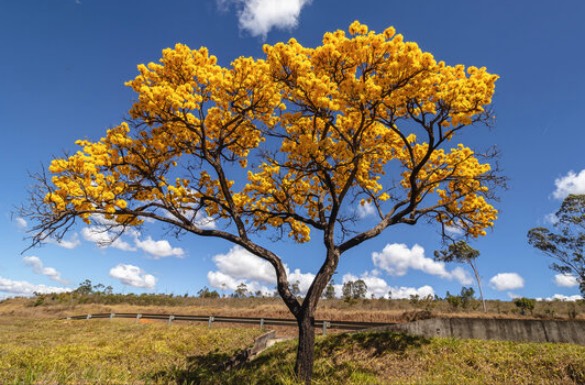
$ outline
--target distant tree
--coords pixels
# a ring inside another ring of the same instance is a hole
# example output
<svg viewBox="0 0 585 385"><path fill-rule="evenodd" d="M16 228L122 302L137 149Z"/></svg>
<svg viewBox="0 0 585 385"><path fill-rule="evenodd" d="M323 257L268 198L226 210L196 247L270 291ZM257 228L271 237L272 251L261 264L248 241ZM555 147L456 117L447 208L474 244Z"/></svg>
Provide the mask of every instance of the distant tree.
<svg viewBox="0 0 585 385"><path fill-rule="evenodd" d="M354 282L352 295L354 299L365 299L367 292L367 286L365 282L361 279L359 279Z"/></svg>
<svg viewBox="0 0 585 385"><path fill-rule="evenodd" d="M84 295L89 295L93 293L93 286L91 280L87 279L86 280L80 283L78 287L75 291L77 294Z"/></svg>
<svg viewBox="0 0 585 385"><path fill-rule="evenodd" d="M335 299L336 295L335 292L334 281L332 280L331 279L325 290L324 294L324 298L329 299Z"/></svg>
<svg viewBox="0 0 585 385"><path fill-rule="evenodd" d="M179 234L219 238L241 247L273 266L280 296L297 322L299 335L295 371L301 381L310 384L314 358L315 333L314 318L322 294L344 254L396 225L415 225L426 220L446 226L460 224L471 237L483 236L497 218L497 210L489 203L500 180L488 162L496 154L476 152L456 139L471 126L489 123L493 118L490 108L498 76L481 67L449 66L390 28L377 33L357 21L350 25L348 35L343 31L327 32L318 47L305 47L296 40L264 46L263 58L237 57L226 67L204 47L194 50L182 44L164 50L160 62L139 66L136 78L126 83L138 94L129 112L130 120L109 129L99 141L77 140L80 150L50 163L49 172L36 175L38 185L31 189L30 205L19 214L32 222L33 246L50 238L62 239L79 219L89 225L97 218L105 218L117 234L148 221L159 221ZM290 238L299 243L318 242L323 248L319 267L302 300L292 293L287 269L280 254L259 233L266 231ZM359 221L355 202L373 208L374 218L367 222Z"/></svg>
<svg viewBox="0 0 585 385"><path fill-rule="evenodd" d="M435 251L434 254L436 260L446 262L454 262L468 264L471 268L474 274L477 283L484 312L487 312L487 307L482 288L480 275L477 266L476 261L480 254L480 252L472 247L464 240L460 240L449 245L447 250Z"/></svg>
<svg viewBox="0 0 585 385"><path fill-rule="evenodd" d="M581 294L585 299L585 195L569 195L563 201L560 208L556 213L556 221L553 225L554 231L543 227L532 228L528 233L528 243L548 256L557 261L551 264L551 269L562 274L571 275L577 278Z"/></svg>
<svg viewBox="0 0 585 385"><path fill-rule="evenodd" d="M360 279L355 281L348 281L343 284L342 289L342 298L347 302L351 302L358 299L364 299L367 293L367 286L363 280Z"/></svg>
<svg viewBox="0 0 585 385"><path fill-rule="evenodd" d="M199 290L197 294L199 298L219 298L220 296L218 292L214 290L212 291L206 286Z"/></svg>
<svg viewBox="0 0 585 385"><path fill-rule="evenodd" d="M466 308L471 304L474 299L475 294L475 290L471 287L462 287L460 294L460 296L462 301L462 305L465 309Z"/></svg>
<svg viewBox="0 0 585 385"><path fill-rule="evenodd" d="M343 284L342 289L342 297L345 302L351 302L353 299L353 290L354 282L352 281L348 281Z"/></svg>
<svg viewBox="0 0 585 385"><path fill-rule="evenodd" d="M474 298L475 292L472 287L466 288L468 287L462 287L459 295L453 295L447 290L446 296L446 300L453 309L462 308L468 308L472 302Z"/></svg>
<svg viewBox="0 0 585 385"><path fill-rule="evenodd" d="M524 298L518 298L514 299L514 305L520 309L522 315L524 315L527 309L532 314L533 311L535 307L536 301L533 299L526 298L522 297Z"/></svg>
<svg viewBox="0 0 585 385"><path fill-rule="evenodd" d="M237 298L243 298L247 296L248 294L248 289L246 284L242 282L242 283L239 284L234 292L234 296Z"/></svg>
<svg viewBox="0 0 585 385"><path fill-rule="evenodd" d="M300 292L301 294L300 287L300 281L298 280L292 284L291 292L292 290L293 295L297 296L295 297L300 297Z"/></svg>

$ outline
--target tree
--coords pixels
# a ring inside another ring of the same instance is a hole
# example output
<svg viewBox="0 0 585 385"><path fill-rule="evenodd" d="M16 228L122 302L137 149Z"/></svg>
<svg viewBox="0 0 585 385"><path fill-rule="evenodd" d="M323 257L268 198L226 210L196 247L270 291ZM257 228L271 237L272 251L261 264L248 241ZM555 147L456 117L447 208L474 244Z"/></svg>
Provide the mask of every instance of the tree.
<svg viewBox="0 0 585 385"><path fill-rule="evenodd" d="M292 284L291 290L293 295L297 296L295 297L300 297L300 292L301 294L300 287L300 282L301 281L297 280Z"/></svg>
<svg viewBox="0 0 585 385"><path fill-rule="evenodd" d="M481 280L477 266L476 261L480 254L480 252L472 247L464 240L460 240L449 245L447 250L435 251L434 254L436 260L446 262L454 262L468 264L471 268L474 274L477 283L484 312L487 312L487 308L481 284Z"/></svg>
<svg viewBox="0 0 585 385"><path fill-rule="evenodd" d="M342 298L343 298L345 302L351 302L353 299L353 290L354 282L352 281L346 281L342 286Z"/></svg>
<svg viewBox="0 0 585 385"><path fill-rule="evenodd" d="M237 298L244 298L247 296L248 292L247 285L243 282L239 284L234 292L234 296Z"/></svg>
<svg viewBox="0 0 585 385"><path fill-rule="evenodd" d="M325 299L335 299L336 297L334 283L333 279L331 279L326 287L323 295Z"/></svg>
<svg viewBox="0 0 585 385"><path fill-rule="evenodd" d="M533 228L528 233L528 243L548 256L556 260L551 266L551 269L565 275L572 275L576 277L579 284L581 295L585 298L585 195L569 195L563 201L560 208L556 213L556 221L553 225L555 231L542 227Z"/></svg>
<svg viewBox="0 0 585 385"><path fill-rule="evenodd" d="M364 299L367 293L367 286L363 280L360 279L355 281L348 281L343 284L342 289L342 298L347 302L352 302L358 299Z"/></svg>
<svg viewBox="0 0 585 385"><path fill-rule="evenodd" d="M535 307L536 301L533 299L526 298L522 297L524 298L517 298L514 300L514 304L520 309L522 315L524 315L527 309L529 311L531 315Z"/></svg>
<svg viewBox="0 0 585 385"><path fill-rule="evenodd" d="M452 295L448 290L446 293L446 300L450 305L453 309L457 309L458 307L467 308L474 298L475 292L472 287L466 288L468 287L462 287L459 295Z"/></svg>
<svg viewBox="0 0 585 385"><path fill-rule="evenodd" d="M93 289L94 287L92 284L91 280L87 279L80 283L78 287L74 292L81 295L89 295L93 293Z"/></svg>
<svg viewBox="0 0 585 385"><path fill-rule="evenodd" d="M342 31L324 34L322 45L308 49L294 39L264 47L265 59L238 57L227 67L220 66L204 47L194 51L182 44L164 50L160 62L138 66L139 76L126 84L139 94L129 113L130 119L111 129L98 141L79 140L80 152L50 162L51 177L37 174L38 186L32 191L31 204L20 213L33 222L33 246L51 237L59 239L80 219L89 224L101 215L118 234L147 220L165 223L179 235L189 234L220 238L240 246L274 266L278 293L297 321L299 334L295 371L303 382L311 382L314 348L314 315L321 295L335 271L343 254L398 224L415 225L422 219L452 227L456 222L472 237L482 236L495 220L498 212L489 202L500 179L488 162L494 152L479 153L453 140L465 129L476 124L487 124L492 118L489 109L497 77L482 68L445 65L390 28L378 34L356 21L349 26L349 36ZM322 263L302 300L293 295L283 260L259 234L263 232L289 238L301 244L316 238L324 247ZM358 221L356 204L374 207L375 225Z"/></svg>
<svg viewBox="0 0 585 385"><path fill-rule="evenodd" d="M206 286L199 290L197 294L199 298L211 298L213 299L218 298L220 297L219 293L215 290L208 290L210 289Z"/></svg>
<svg viewBox="0 0 585 385"><path fill-rule="evenodd" d="M353 293L352 297L355 299L365 299L366 293L367 295L367 286L366 284L363 280L359 279L354 282L353 289Z"/></svg>

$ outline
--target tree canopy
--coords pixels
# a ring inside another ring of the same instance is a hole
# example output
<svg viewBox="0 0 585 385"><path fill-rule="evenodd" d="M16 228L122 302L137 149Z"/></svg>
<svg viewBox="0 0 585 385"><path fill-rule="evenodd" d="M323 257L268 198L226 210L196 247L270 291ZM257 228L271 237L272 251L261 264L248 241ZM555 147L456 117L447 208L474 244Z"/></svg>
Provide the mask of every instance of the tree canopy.
<svg viewBox="0 0 585 385"><path fill-rule="evenodd" d="M344 252L376 236L389 227L400 223L413 225L423 218L442 226L458 226L470 237L482 236L494 223L498 211L488 202L499 179L488 163L491 153L480 153L454 140L464 128L492 120L489 110L497 77L483 68L446 65L390 28L378 34L356 21L349 26L349 35L340 30L324 34L321 46L306 48L296 40L264 46L264 58L238 57L228 66L221 66L206 48L192 49L182 44L163 50L161 61L138 66L138 76L127 83L138 95L129 112L130 119L111 129L99 141L79 140L80 151L52 161L48 169L52 176L38 175L40 186L34 190L27 216L35 221L33 244L52 236L60 238L79 218L90 224L99 214L121 231L151 218L166 223L178 232L225 239L268 261L275 269L279 293L300 324L299 354L310 355L310 363L297 361L297 371L309 380L313 345L311 320L319 299ZM261 242L258 232L275 231L300 243L309 242L317 233L326 249L322 266L303 300L292 294L282 259ZM378 220L366 229L356 214L357 204L372 206Z"/></svg>
<svg viewBox="0 0 585 385"><path fill-rule="evenodd" d="M557 261L550 264L553 270L565 275L571 275L576 277L581 293L585 298L585 195L572 195L567 196L563 201L560 208L556 213L553 226L553 230L542 227L533 228L528 233L528 240L529 244L536 248Z"/></svg>

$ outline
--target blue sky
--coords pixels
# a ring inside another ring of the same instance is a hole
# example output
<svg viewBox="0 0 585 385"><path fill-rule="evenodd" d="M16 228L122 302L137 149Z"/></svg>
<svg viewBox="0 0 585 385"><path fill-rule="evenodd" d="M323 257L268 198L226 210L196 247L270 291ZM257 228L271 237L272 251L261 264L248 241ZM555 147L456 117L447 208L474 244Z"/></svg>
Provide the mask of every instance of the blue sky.
<svg viewBox="0 0 585 385"><path fill-rule="evenodd" d="M1 194L0 205L0 297L30 294L34 291L73 289L86 279L113 286L116 292L195 293L205 285L226 293L241 281L254 290L274 290L273 273L257 259L223 241L187 236L178 240L153 224L127 235L109 247L99 247L95 242L100 235L90 228L76 228L64 244L48 244L25 252L27 222L10 214L27 199L27 190L32 182L27 173L41 170L55 156L76 150L74 140L82 138L96 140L125 117L135 95L122 83L135 77L137 64L158 60L163 49L181 41L194 49L204 45L226 65L238 56L262 56L262 43L274 43L294 37L306 46L318 45L324 32L347 28L356 18L378 32L391 26L447 64L486 66L490 72L500 75L493 104L497 117L494 128L475 127L463 137L465 143L480 150L496 144L502 152L500 164L511 188L500 193L500 216L493 231L472 244L482 253L478 261L487 299L508 299L515 296L538 298L577 298L578 289L573 278L558 276L547 267L551 261L526 244L526 233L531 227L551 225L547 218L557 209L566 193L585 193L585 169L582 97L585 85L583 42L585 3L579 0L550 1L426 1L362 0L358 2L338 0L125 0L19 0L0 3L0 127L4 138L0 155ZM394 297L433 293L442 296L473 284L466 266L436 264L432 259L433 251L441 246L436 226L392 227L376 239L351 251L342 258L335 281L363 278L376 296L392 292ZM284 257L293 282L299 280L303 290L323 259L319 245L298 246L287 240L271 246Z"/></svg>

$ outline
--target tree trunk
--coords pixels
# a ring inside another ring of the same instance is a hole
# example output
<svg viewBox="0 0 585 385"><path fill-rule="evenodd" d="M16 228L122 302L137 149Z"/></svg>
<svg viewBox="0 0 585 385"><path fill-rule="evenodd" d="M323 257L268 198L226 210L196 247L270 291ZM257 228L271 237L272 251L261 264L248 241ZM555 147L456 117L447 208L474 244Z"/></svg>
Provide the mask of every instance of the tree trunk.
<svg viewBox="0 0 585 385"><path fill-rule="evenodd" d="M482 301L484 313L487 313L487 309L486 302L484 297L482 288L481 283L481 279L477 268L473 262L474 261L470 261L470 265L474 273L477 282L481 300Z"/></svg>
<svg viewBox="0 0 585 385"><path fill-rule="evenodd" d="M295 372L298 379L302 381L305 385L310 385L312 378L314 355L315 336L314 327L314 317L311 311L307 309L303 309L297 318L298 328L299 332L297 354L295 368Z"/></svg>

